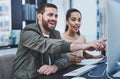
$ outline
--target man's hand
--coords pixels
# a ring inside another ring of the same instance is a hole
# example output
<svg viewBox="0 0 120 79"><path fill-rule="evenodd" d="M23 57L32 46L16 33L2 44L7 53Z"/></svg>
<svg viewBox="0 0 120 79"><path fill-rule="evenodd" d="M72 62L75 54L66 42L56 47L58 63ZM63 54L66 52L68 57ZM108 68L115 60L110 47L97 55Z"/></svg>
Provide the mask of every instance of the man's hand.
<svg viewBox="0 0 120 79"><path fill-rule="evenodd" d="M55 65L44 65L40 67L37 71L39 74L48 75L56 73L56 72L58 69L59 68Z"/></svg>
<svg viewBox="0 0 120 79"><path fill-rule="evenodd" d="M106 42L105 44L106 40L102 39L104 40L95 40L88 43L84 43L84 44L72 42L70 46L70 50L73 51L83 50L83 51L87 50L91 50L91 51L95 50L100 51L101 50L105 50L106 46Z"/></svg>
<svg viewBox="0 0 120 79"><path fill-rule="evenodd" d="M87 43L87 47L88 45L87 50L95 50L100 51L101 50L105 50L106 46L105 41L107 40L97 40Z"/></svg>

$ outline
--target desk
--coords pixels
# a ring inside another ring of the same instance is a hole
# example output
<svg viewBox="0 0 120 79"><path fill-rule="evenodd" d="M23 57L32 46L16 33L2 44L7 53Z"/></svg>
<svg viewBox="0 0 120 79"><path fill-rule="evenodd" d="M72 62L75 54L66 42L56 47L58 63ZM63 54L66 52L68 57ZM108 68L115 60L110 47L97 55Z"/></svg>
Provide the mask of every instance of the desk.
<svg viewBox="0 0 120 79"><path fill-rule="evenodd" d="M0 57L1 55L12 54L16 54L18 48L2 48L4 49L0 49Z"/></svg>
<svg viewBox="0 0 120 79"><path fill-rule="evenodd" d="M73 77L64 77L63 74L64 74L71 71L80 67L82 67L82 65L70 65L69 67L63 70L59 71L56 73L52 75L47 76L43 76L40 78L37 79L70 79ZM101 75L106 68L107 65L105 63L102 63L98 64L98 66L93 70L91 71L94 71L90 74L93 75L97 76ZM84 77L88 79L109 79L106 74L105 72L104 75L98 78L99 77L95 78L97 77L89 77L88 74L89 73L91 72L87 72L87 73L81 76L82 77ZM106 59L105 60L106 62Z"/></svg>

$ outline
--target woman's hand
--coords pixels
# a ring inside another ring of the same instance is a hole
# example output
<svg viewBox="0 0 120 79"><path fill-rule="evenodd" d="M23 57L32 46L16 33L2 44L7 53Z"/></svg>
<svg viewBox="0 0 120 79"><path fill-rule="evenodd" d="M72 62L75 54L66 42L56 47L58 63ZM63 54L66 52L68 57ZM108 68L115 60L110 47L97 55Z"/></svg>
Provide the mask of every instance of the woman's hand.
<svg viewBox="0 0 120 79"><path fill-rule="evenodd" d="M75 55L74 54L70 54L69 57L69 62L73 64L76 63L80 63L84 57Z"/></svg>
<svg viewBox="0 0 120 79"><path fill-rule="evenodd" d="M106 56L102 55L96 55L98 56L93 56L93 58L104 58Z"/></svg>

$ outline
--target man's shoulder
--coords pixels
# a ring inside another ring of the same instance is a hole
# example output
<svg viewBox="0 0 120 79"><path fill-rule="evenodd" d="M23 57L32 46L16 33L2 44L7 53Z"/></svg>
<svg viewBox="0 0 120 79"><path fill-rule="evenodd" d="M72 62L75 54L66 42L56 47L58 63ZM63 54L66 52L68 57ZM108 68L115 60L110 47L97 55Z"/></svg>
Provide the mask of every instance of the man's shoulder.
<svg viewBox="0 0 120 79"><path fill-rule="evenodd" d="M60 35L60 32L58 30L54 30L53 33L57 35Z"/></svg>
<svg viewBox="0 0 120 79"><path fill-rule="evenodd" d="M40 34L41 33L40 30L39 25L35 23L30 24L26 25L26 27L22 30L25 31L32 31L36 32Z"/></svg>
<svg viewBox="0 0 120 79"><path fill-rule="evenodd" d="M27 28L32 28L38 25L35 23L30 23L32 24L28 24L24 27Z"/></svg>
<svg viewBox="0 0 120 79"><path fill-rule="evenodd" d="M24 30L39 30L39 28L38 24L32 23L33 24L29 24L25 26Z"/></svg>
<svg viewBox="0 0 120 79"><path fill-rule="evenodd" d="M60 39L61 37L60 36L60 32L56 30L53 30L50 35L53 36L55 37L53 38L57 38Z"/></svg>
<svg viewBox="0 0 120 79"><path fill-rule="evenodd" d="M59 33L61 33L57 30L54 30L54 32Z"/></svg>

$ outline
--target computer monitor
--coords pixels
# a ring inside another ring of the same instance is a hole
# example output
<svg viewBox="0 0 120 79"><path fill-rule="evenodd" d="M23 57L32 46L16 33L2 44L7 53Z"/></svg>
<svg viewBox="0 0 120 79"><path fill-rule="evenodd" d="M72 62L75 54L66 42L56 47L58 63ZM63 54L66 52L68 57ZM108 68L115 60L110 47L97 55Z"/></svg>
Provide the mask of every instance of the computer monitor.
<svg viewBox="0 0 120 79"><path fill-rule="evenodd" d="M107 11L106 10L107 22L107 28L108 26L107 33L108 31L107 36L107 46L106 50L107 58L107 72L110 73L114 71L119 67L120 67L120 66L118 66L117 62L120 62L120 0L106 0L106 5L107 3L106 7Z"/></svg>

